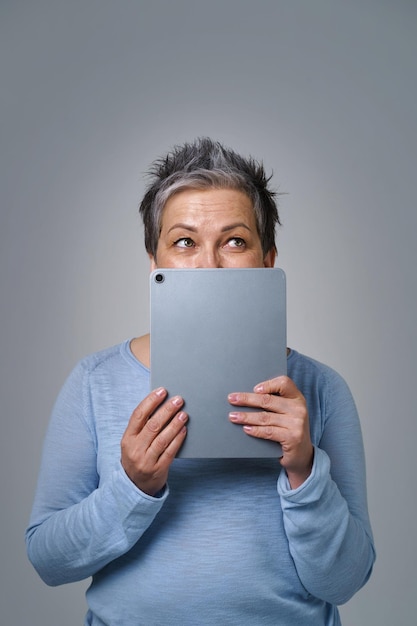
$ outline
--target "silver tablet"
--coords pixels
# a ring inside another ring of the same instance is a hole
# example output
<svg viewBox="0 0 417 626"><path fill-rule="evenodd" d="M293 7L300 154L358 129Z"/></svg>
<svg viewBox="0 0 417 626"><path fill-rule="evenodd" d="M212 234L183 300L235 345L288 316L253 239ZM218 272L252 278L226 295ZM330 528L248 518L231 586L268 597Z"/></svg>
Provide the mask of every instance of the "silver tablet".
<svg viewBox="0 0 417 626"><path fill-rule="evenodd" d="M286 373L286 293L284 272L279 268L233 269L162 269L153 271L150 278L151 328L151 388L166 387L170 396L181 395L185 401L184 409L189 416L187 437L178 455L183 458L212 458L279 457L282 452L278 443L251 437L244 432L242 426L231 423L228 418L229 411L236 409L228 403L227 397L230 392L249 391L259 382Z"/></svg>

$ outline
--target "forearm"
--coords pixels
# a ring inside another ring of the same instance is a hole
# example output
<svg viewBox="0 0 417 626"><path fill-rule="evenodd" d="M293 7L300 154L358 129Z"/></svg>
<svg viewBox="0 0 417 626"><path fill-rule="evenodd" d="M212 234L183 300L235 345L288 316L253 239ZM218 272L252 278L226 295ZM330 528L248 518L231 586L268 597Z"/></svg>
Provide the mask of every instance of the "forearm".
<svg viewBox="0 0 417 626"><path fill-rule="evenodd" d="M278 490L281 497L285 528L291 552L300 580L309 593L330 603L341 604L347 601L369 578L375 557L370 528L364 520L350 512L348 505L330 475L330 463L327 454L316 447L312 475L298 488L292 491L283 471L278 482Z"/></svg>
<svg viewBox="0 0 417 626"><path fill-rule="evenodd" d="M95 490L84 500L65 509L55 511L47 515L35 509L26 536L28 556L41 577L48 585L57 585L83 579L92 575L111 561L128 551L139 539L152 522L162 506L168 494L167 488L160 498L151 497L139 491L128 478L120 467L104 485Z"/></svg>

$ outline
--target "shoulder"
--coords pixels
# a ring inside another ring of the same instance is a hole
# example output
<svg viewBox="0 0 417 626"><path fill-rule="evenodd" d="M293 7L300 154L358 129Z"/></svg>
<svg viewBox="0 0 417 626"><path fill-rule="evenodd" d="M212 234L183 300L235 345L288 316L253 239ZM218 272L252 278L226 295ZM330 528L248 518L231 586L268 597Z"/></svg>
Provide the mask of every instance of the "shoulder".
<svg viewBox="0 0 417 626"><path fill-rule="evenodd" d="M111 364L120 360L120 352L123 344L119 344L87 355L78 360L70 372L68 379L69 381L86 380L92 375L97 374L106 369L111 368Z"/></svg>
<svg viewBox="0 0 417 626"><path fill-rule="evenodd" d="M79 407L83 415L88 415L101 403L109 402L117 407L121 403L131 399L133 406L137 404L137 395L143 396L148 392L149 382L149 370L142 365L133 355L130 349L130 339L121 343L88 355L79 360L68 375L61 388L54 407L66 411L68 407Z"/></svg>
<svg viewBox="0 0 417 626"><path fill-rule="evenodd" d="M288 357L287 363L288 365L288 375L292 378L300 378L311 381L320 381L324 384L330 382L338 382L345 381L340 374L331 367L313 358L300 353L297 351L292 349Z"/></svg>
<svg viewBox="0 0 417 626"><path fill-rule="evenodd" d="M315 359L292 350L288 358L288 375L295 383L305 396L307 400L320 406L322 411L326 413L333 410L339 406L350 405L354 411L354 401L348 385L343 377L335 370L331 367Z"/></svg>
<svg viewBox="0 0 417 626"><path fill-rule="evenodd" d="M80 359L76 366L85 371L92 372L98 368L107 366L110 362L119 361L125 346L126 342L124 342L87 355Z"/></svg>
<svg viewBox="0 0 417 626"><path fill-rule="evenodd" d="M130 378L132 376L146 376L148 372L147 368L135 358L130 349L130 339L88 355L79 360L73 369L69 376L69 381L77 382L99 383L104 380L113 379L120 377Z"/></svg>

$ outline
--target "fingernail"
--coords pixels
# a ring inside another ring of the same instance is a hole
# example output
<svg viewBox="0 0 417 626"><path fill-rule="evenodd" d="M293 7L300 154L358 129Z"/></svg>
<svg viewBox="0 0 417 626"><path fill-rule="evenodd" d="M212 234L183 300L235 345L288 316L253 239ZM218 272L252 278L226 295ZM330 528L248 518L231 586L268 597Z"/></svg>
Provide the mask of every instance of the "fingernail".
<svg viewBox="0 0 417 626"><path fill-rule="evenodd" d="M232 421L238 421L240 414L237 412L230 412L229 415L229 419Z"/></svg>
<svg viewBox="0 0 417 626"><path fill-rule="evenodd" d="M263 384L259 384L254 387L254 391L258 393L262 393L264 391L264 387Z"/></svg>
<svg viewBox="0 0 417 626"><path fill-rule="evenodd" d="M155 390L155 394L159 397L163 397L166 393L166 392L165 388L161 387Z"/></svg>
<svg viewBox="0 0 417 626"><path fill-rule="evenodd" d="M188 420L188 416L185 412L181 411L182 412L178 413L178 416L177 416L180 421L185 422Z"/></svg>
<svg viewBox="0 0 417 626"><path fill-rule="evenodd" d="M176 397L172 398L172 404L175 406L181 406L183 403L183 401L181 397L179 396L174 396Z"/></svg>
<svg viewBox="0 0 417 626"><path fill-rule="evenodd" d="M229 402L237 402L239 399L239 395L236 393L232 393L228 395L228 398Z"/></svg>
<svg viewBox="0 0 417 626"><path fill-rule="evenodd" d="M252 430L252 426L246 425L247 426L243 426L243 430L247 432L251 432Z"/></svg>

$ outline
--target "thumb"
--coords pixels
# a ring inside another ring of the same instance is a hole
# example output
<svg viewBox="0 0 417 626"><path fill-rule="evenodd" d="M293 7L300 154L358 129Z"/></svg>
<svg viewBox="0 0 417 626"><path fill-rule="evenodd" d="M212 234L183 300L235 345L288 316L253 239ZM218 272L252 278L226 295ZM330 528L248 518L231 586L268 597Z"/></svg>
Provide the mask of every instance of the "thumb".
<svg viewBox="0 0 417 626"><path fill-rule="evenodd" d="M264 393L278 395L290 399L294 399L302 395L295 383L288 376L280 376L257 384L254 388L254 393Z"/></svg>

